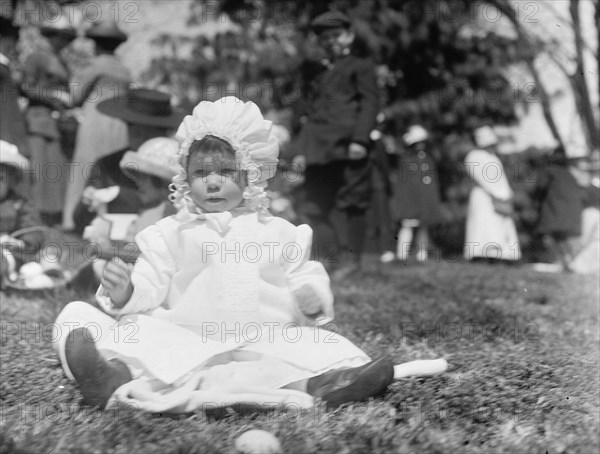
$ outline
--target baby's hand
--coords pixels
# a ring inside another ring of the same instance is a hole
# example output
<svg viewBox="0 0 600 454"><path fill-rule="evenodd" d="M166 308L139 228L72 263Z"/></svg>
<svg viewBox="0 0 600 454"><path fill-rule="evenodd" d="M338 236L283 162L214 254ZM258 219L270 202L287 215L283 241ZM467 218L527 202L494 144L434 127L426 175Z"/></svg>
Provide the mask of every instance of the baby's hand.
<svg viewBox="0 0 600 454"><path fill-rule="evenodd" d="M323 311L321 299L312 286L304 285L292 292L294 296L301 312L305 315L312 318L316 318L321 315Z"/></svg>
<svg viewBox="0 0 600 454"><path fill-rule="evenodd" d="M115 307L120 308L124 306L130 299L134 289L131 280L131 272L133 268L133 264L128 264L119 258L115 258L107 263L104 269L101 283L108 293Z"/></svg>

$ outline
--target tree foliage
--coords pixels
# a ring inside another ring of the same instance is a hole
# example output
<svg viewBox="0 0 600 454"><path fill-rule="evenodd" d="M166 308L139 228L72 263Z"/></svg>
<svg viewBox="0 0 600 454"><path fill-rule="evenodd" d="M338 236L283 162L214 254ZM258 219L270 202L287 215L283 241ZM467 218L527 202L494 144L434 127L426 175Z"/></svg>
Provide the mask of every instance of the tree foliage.
<svg viewBox="0 0 600 454"><path fill-rule="evenodd" d="M337 0L265 1L226 0L218 4L221 12L237 25L237 30L217 35L213 40L197 37L192 58L186 60L166 57L154 64L150 72L167 85L176 85L180 94L191 102L237 91L238 96L258 102L264 108L296 108L303 99L303 79L311 78L310 62L319 59L318 49L309 29L310 19L330 8L340 9L351 17L358 39L356 44L357 50L372 58L377 67L383 97L393 119L392 128L401 128L418 121L443 134L454 131L464 132L485 123L509 123L515 119L514 108L520 94L503 75L503 67L522 58L522 50L514 40L478 29L473 13L476 1L468 0L374 0ZM214 2L198 0L190 21L198 20L207 8L214 8ZM176 40L175 35L163 39Z"/></svg>

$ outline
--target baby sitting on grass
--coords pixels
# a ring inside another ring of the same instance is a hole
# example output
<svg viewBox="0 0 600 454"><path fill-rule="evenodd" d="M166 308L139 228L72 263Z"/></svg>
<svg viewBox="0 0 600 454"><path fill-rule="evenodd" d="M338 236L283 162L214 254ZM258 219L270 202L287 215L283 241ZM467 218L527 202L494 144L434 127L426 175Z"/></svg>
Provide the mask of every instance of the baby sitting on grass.
<svg viewBox="0 0 600 454"><path fill-rule="evenodd" d="M171 200L179 211L140 232L136 238L141 254L134 267L116 259L106 265L97 298L103 309L117 320L84 302L71 302L59 315L54 329L70 326L70 335L55 333L60 357L66 375L77 383L86 404L102 407L117 400L150 412L190 412L209 405L258 404L268 408L291 404L304 409L320 398L332 406L365 399L383 392L394 379L394 367L386 357L374 361L346 338L318 327L333 320L333 297L325 270L319 262L309 260L312 231L307 225L296 226L267 212L266 182L275 172L279 148L268 121L264 120L256 104L229 97L212 102L202 102L184 119L177 133L181 170L173 180Z"/></svg>

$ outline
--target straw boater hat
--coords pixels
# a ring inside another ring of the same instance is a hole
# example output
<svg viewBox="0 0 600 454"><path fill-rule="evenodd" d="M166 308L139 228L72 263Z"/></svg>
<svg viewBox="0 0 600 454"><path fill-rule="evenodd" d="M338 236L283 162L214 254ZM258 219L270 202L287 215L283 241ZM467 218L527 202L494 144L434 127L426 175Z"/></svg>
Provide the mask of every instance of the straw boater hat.
<svg viewBox="0 0 600 454"><path fill-rule="evenodd" d="M429 136L427 131L420 125L414 125L409 128L407 133L403 135L403 139L407 146L411 146L419 142L422 142L427 140Z"/></svg>
<svg viewBox="0 0 600 454"><path fill-rule="evenodd" d="M22 171L26 171L29 167L29 160L19 153L17 146L3 140L0 140L0 164L8 165L16 168Z"/></svg>
<svg viewBox="0 0 600 454"><path fill-rule="evenodd" d="M185 117L176 134L176 138L180 141L179 153L181 166L181 171L173 180L173 193L170 198L178 210L185 207L191 212L200 212L189 195L190 189L186 179L186 172L189 150L192 143L210 135L221 139L229 143L235 151L236 159L241 169L247 172L247 184L243 194L245 206L255 211L264 213L269 204L266 192L267 180L275 176L279 152L278 140L272 128L272 122L264 119L257 105L252 102L245 102L232 95L213 102L203 101L195 107L192 114Z"/></svg>
<svg viewBox="0 0 600 454"><path fill-rule="evenodd" d="M119 165L123 172L131 176L131 172L139 172L155 176L170 181L180 170L178 159L178 153L179 143L174 138L160 137L150 139L142 144L137 151L127 151L121 160Z"/></svg>
<svg viewBox="0 0 600 454"><path fill-rule="evenodd" d="M159 91L143 88L129 89L126 94L120 97L106 100L98 104L98 110L107 115L121 119L128 123L158 127L162 127L166 129L175 129L179 124L186 113L172 108L169 95Z"/></svg>

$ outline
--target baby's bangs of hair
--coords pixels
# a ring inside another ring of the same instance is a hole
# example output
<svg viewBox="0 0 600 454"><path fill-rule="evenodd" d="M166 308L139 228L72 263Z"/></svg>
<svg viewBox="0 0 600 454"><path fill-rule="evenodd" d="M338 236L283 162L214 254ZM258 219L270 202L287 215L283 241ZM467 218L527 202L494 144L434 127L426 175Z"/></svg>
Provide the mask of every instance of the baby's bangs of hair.
<svg viewBox="0 0 600 454"><path fill-rule="evenodd" d="M215 136L208 135L201 139L202 140L195 141L190 145L188 160L191 155L198 152L207 155L220 155L223 157L229 157L235 159L236 153L233 147L226 141Z"/></svg>

